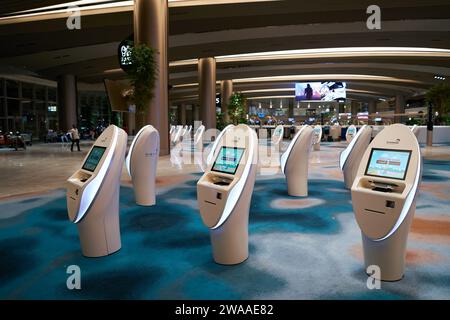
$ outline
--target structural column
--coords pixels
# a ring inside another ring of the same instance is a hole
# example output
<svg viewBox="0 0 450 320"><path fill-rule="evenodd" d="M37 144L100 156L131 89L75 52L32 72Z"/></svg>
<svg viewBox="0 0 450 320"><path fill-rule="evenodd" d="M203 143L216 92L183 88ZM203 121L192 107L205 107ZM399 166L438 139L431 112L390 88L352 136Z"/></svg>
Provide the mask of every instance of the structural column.
<svg viewBox="0 0 450 320"><path fill-rule="evenodd" d="M395 105L395 114L404 114L405 112L405 99L403 95L398 95L396 96ZM394 122L397 123L403 122L402 121L402 117L400 116L395 116L394 118Z"/></svg>
<svg viewBox="0 0 450 320"><path fill-rule="evenodd" d="M359 103L357 101L353 100L352 101L351 106L352 120L355 124L357 120L358 122L358 115Z"/></svg>
<svg viewBox="0 0 450 320"><path fill-rule="evenodd" d="M178 106L178 124L181 125L186 125L186 106L184 103Z"/></svg>
<svg viewBox="0 0 450 320"><path fill-rule="evenodd" d="M198 62L199 88L199 96L201 119L206 128L207 129L216 128L216 105L215 101L216 97L216 62L215 58L200 58Z"/></svg>
<svg viewBox="0 0 450 320"><path fill-rule="evenodd" d="M233 84L232 80L224 80L222 81L221 82L221 110L224 115L224 119L227 124L229 122L228 107L232 93L233 93Z"/></svg>
<svg viewBox="0 0 450 320"><path fill-rule="evenodd" d="M370 100L368 104L368 109L369 119L368 123L371 124L375 124L375 118L374 118L376 114L377 105L377 101L375 100Z"/></svg>
<svg viewBox="0 0 450 320"><path fill-rule="evenodd" d="M134 15L134 37L135 45L140 44L145 44L155 49L156 53L155 58L158 71L155 83L154 93L154 97L149 104L148 111L144 117L145 124L151 124L159 131L160 139L160 155L165 155L169 154L168 101L168 61L167 57L168 43L168 4L167 0L135 0Z"/></svg>
<svg viewBox="0 0 450 320"><path fill-rule="evenodd" d="M58 78L57 82L58 100L59 124L60 131L67 132L73 125L77 125L78 120L77 113L77 88L76 77L73 75L63 75Z"/></svg>
<svg viewBox="0 0 450 320"><path fill-rule="evenodd" d="M200 109L199 104L198 106L197 104L192 106L193 110L193 121L199 121L200 119Z"/></svg>

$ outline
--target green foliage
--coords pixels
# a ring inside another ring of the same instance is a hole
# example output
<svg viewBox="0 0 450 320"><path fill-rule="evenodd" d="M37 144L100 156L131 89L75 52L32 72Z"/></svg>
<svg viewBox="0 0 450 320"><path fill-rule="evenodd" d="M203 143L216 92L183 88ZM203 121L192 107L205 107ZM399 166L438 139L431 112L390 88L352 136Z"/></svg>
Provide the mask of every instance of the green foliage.
<svg viewBox="0 0 450 320"><path fill-rule="evenodd" d="M225 114L221 112L217 112L219 113L216 113L216 128L221 131L222 130L224 129L227 124L225 122L224 116Z"/></svg>
<svg viewBox="0 0 450 320"><path fill-rule="evenodd" d="M425 97L427 102L433 104L433 109L439 113L439 119L443 121L445 118L445 123L450 111L450 85L445 83L441 83L430 88Z"/></svg>
<svg viewBox="0 0 450 320"><path fill-rule="evenodd" d="M238 92L231 94L229 105L228 103L228 114L232 123L235 125L237 125L241 123L245 123L247 122L246 115L246 110L247 102L245 98L242 93Z"/></svg>
<svg viewBox="0 0 450 320"><path fill-rule="evenodd" d="M143 112L147 111L149 103L153 97L154 93L155 82L158 72L155 56L156 51L145 44L141 44L131 48L131 64L127 72L128 79L133 87L134 87L132 99L136 107L136 112Z"/></svg>

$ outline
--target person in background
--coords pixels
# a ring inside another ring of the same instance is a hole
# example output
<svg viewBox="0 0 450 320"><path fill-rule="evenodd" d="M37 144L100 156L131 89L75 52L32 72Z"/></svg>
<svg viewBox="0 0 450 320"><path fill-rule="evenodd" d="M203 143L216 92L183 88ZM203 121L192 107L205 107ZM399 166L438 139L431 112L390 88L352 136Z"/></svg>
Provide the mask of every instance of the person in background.
<svg viewBox="0 0 450 320"><path fill-rule="evenodd" d="M71 150L71 152L73 152L73 148L75 143L77 144L77 148L79 152L80 150L80 146L79 141L80 143L80 138L78 130L75 125L73 125L71 130L70 131L72 139Z"/></svg>

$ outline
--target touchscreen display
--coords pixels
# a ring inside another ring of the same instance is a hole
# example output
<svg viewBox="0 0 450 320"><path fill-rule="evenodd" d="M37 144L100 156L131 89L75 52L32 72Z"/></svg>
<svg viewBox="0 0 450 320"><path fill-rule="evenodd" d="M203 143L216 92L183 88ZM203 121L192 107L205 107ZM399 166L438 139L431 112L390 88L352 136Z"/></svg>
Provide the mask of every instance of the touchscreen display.
<svg viewBox="0 0 450 320"><path fill-rule="evenodd" d="M221 147L219 154L214 163L211 171L215 171L234 175L239 165L242 156L245 150L244 148L230 147Z"/></svg>
<svg viewBox="0 0 450 320"><path fill-rule="evenodd" d="M88 157L83 165L82 169L93 172L96 168L102 157L106 149L106 147L104 147L94 146L90 152Z"/></svg>
<svg viewBox="0 0 450 320"><path fill-rule="evenodd" d="M398 150L380 149L372 148L371 153L365 175L384 177L394 179L404 180L406 176L407 171L411 154L411 150Z"/></svg>

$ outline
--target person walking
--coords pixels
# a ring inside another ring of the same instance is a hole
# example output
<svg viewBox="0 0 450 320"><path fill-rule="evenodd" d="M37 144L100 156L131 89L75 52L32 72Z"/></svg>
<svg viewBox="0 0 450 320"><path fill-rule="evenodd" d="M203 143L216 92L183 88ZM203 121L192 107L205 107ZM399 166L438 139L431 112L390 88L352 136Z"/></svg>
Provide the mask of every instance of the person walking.
<svg viewBox="0 0 450 320"><path fill-rule="evenodd" d="M80 138L78 130L75 125L73 125L71 130L70 131L72 139L71 150L71 152L73 152L73 148L75 143L76 143L78 151L80 151Z"/></svg>

